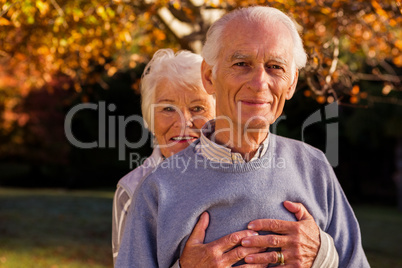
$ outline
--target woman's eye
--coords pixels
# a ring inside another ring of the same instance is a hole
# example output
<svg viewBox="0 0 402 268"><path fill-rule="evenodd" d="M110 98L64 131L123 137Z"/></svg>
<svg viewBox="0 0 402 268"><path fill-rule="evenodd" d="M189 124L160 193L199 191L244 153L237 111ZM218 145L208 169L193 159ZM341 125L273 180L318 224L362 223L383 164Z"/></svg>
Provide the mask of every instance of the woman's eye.
<svg viewBox="0 0 402 268"><path fill-rule="evenodd" d="M200 112L204 110L204 108L200 106L197 106L192 108L192 112Z"/></svg>
<svg viewBox="0 0 402 268"><path fill-rule="evenodd" d="M164 106L163 111L171 112L176 110L172 107L168 106L166 107L165 108Z"/></svg>

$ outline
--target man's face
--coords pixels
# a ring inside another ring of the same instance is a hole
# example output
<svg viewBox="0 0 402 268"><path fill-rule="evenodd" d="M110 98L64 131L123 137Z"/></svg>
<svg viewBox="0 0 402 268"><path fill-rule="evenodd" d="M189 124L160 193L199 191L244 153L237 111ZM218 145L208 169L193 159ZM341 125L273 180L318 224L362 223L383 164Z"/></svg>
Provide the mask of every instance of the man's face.
<svg viewBox="0 0 402 268"><path fill-rule="evenodd" d="M234 125L240 125L244 129L267 129L281 114L286 100L292 98L297 81L297 73L292 74L293 50L293 42L289 31L282 23L261 25L236 21L224 28L223 44L218 58L216 76L212 76L211 66L203 63L203 79L204 85L208 92L216 94L217 117L230 119Z"/></svg>

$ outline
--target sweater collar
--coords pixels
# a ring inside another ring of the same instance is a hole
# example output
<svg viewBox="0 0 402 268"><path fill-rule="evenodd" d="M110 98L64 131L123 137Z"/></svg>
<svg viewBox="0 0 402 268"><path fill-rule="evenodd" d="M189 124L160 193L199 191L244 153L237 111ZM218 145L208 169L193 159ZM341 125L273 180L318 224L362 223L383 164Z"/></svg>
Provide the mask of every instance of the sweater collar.
<svg viewBox="0 0 402 268"><path fill-rule="evenodd" d="M216 143L210 139L210 138L215 131L215 120L211 120L202 127L201 131L200 142L197 144L196 149L197 153L199 153L209 160L216 162L232 164L242 164L246 162L240 153L234 152L229 148L225 146ZM266 139L261 143L257 150L257 152L254 156L249 162L251 162L262 158L267 151L268 147L269 141L268 135Z"/></svg>

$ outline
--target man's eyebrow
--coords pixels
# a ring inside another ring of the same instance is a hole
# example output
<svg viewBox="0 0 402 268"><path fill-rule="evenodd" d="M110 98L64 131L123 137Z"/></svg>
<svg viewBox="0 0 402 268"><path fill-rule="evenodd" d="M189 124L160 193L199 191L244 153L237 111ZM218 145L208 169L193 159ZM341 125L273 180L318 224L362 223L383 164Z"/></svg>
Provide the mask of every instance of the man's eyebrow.
<svg viewBox="0 0 402 268"><path fill-rule="evenodd" d="M252 58L251 57L250 55L242 53L243 52L235 51L231 57L230 56L230 61L240 60L244 60ZM285 59L281 57L278 57L274 56L267 59L267 62L271 61L286 65L288 64L288 61Z"/></svg>
<svg viewBox="0 0 402 268"><path fill-rule="evenodd" d="M242 59L246 59L250 58L250 56L240 52L234 52L232 56L230 58L231 61L236 60Z"/></svg>
<svg viewBox="0 0 402 268"><path fill-rule="evenodd" d="M269 59L268 60L268 61L272 61L283 64L287 65L288 61L287 60L280 57L273 57Z"/></svg>

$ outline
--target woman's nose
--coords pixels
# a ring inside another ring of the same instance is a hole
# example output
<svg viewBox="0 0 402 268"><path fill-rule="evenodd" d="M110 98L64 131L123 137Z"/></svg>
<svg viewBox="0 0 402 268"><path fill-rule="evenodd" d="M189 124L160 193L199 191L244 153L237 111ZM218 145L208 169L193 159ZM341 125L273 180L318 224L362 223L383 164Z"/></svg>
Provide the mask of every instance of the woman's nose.
<svg viewBox="0 0 402 268"><path fill-rule="evenodd" d="M182 127L192 127L193 125L193 120L191 112L190 112L186 110L178 110L177 112L175 125Z"/></svg>

